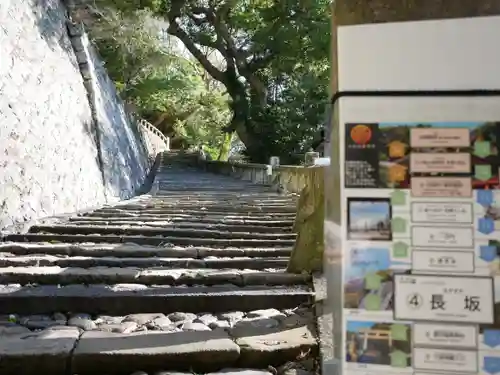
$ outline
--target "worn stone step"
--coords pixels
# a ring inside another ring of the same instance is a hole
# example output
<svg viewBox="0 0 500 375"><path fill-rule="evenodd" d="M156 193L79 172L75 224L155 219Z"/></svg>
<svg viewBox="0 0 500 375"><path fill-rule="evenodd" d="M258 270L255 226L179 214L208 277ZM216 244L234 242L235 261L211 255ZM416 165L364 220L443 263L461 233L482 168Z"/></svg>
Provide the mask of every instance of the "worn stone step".
<svg viewBox="0 0 500 375"><path fill-rule="evenodd" d="M281 214L296 214L296 208L288 206L277 206L273 207L259 206L231 205L224 206L222 205L207 206L189 205L173 205L169 207L161 207L156 208L152 207L144 207L142 208L122 206L120 208L112 207L106 207L96 210L98 212L112 212L121 211L133 213L165 213L169 214L182 213L193 213L195 214L201 211L219 214L230 213L236 214L241 212L245 213L260 214L268 214L272 215Z"/></svg>
<svg viewBox="0 0 500 375"><path fill-rule="evenodd" d="M274 375L261 369L270 366L288 368L298 368L317 352L316 333L313 314L310 307L298 307L293 309L264 309L247 312L237 311L228 311L218 314L209 313L195 314L189 312L129 314L125 316L95 316L85 313L57 313L49 315L27 315L12 314L8 317L1 317L7 325L3 325L0 337L1 373L9 375L28 375L107 374L130 375L138 370L142 374L174 373L172 371L188 371L176 375L192 375L194 371L199 374L223 369L210 375ZM301 375L313 375L302 370ZM234 368L224 370L227 365Z"/></svg>
<svg viewBox="0 0 500 375"><path fill-rule="evenodd" d="M159 183L159 192L155 195L161 195L159 193L168 194L172 191L193 192L210 192L216 189L219 189L227 193L231 193L235 194L253 192L263 192L263 187L257 187L250 185L242 186L238 185L232 186L225 186L222 188L219 186L190 186L186 184L180 184L176 185L172 184L165 184Z"/></svg>
<svg viewBox="0 0 500 375"><path fill-rule="evenodd" d="M234 269L192 269L153 267L142 269L130 267L95 267L85 268L50 266L34 266L30 267L0 267L0 284L15 284L26 285L30 284L47 285L96 284L132 284L136 283L146 285L206 285L211 286L221 284L232 284L240 286L265 285L300 285L309 282L309 277L305 275L288 273L279 269L270 270Z"/></svg>
<svg viewBox="0 0 500 375"><path fill-rule="evenodd" d="M162 246L166 244L185 246L193 246L198 245L226 247L271 247L275 246L279 247L294 246L294 240L270 238L271 239L254 239L208 238L167 237L159 236L134 236L102 235L98 234L88 235L79 235L41 234L27 233L25 234L11 234L4 236L3 240L13 242L56 242L79 243L91 242L96 243L133 243L141 245L145 245Z"/></svg>
<svg viewBox="0 0 500 375"><path fill-rule="evenodd" d="M116 243L112 244L100 243L71 243L27 242L0 242L0 253L11 253L17 255L29 255L38 254L59 255L93 257L118 257L141 258L151 257L204 259L210 257L259 257L263 258L288 257L291 252L291 247L273 247L265 248L261 247L249 248L242 248L230 247L224 248L202 247L160 247L143 245L139 245L131 243Z"/></svg>
<svg viewBox="0 0 500 375"><path fill-rule="evenodd" d="M235 269L252 269L261 270L269 268L286 268L288 261L288 257L264 258L236 257L218 258L214 257L198 259L192 258L176 258L154 257L139 258L135 257L112 257L108 256L100 257L87 256L47 255L16 255L12 253L0 253L0 267L56 266L63 267L76 267L80 268L101 267L131 267L144 268L153 267L176 268L201 268L224 269L232 268Z"/></svg>
<svg viewBox="0 0 500 375"><path fill-rule="evenodd" d="M131 226L143 226L181 228L207 228L216 230L241 231L267 232L282 231L292 231L293 220L284 221L264 221L226 220L230 223L221 222L218 220L212 220L208 219L202 220L195 220L187 221L182 219L178 220L156 218L152 218L148 220L138 220L135 218L126 218L114 217L110 218L88 217L84 218L78 217L73 217L68 220L74 225L108 225Z"/></svg>
<svg viewBox="0 0 500 375"><path fill-rule="evenodd" d="M239 197L225 198L219 198L215 199L206 197L202 199L193 197L187 198L172 198L158 199L152 198L145 200L138 200L134 203L126 202L121 203L114 206L119 208L124 207L140 209L151 207L160 207L176 205L185 206L191 205L214 206L226 206L232 204L239 206L271 207L282 207L286 206L291 207L295 207L296 199L283 198L281 199L267 199L265 200L252 198L243 199Z"/></svg>
<svg viewBox="0 0 500 375"><path fill-rule="evenodd" d="M172 214L151 214L141 213L139 214L122 211L114 212L98 212L94 211L79 214L77 217L103 217L105 218L110 217L114 218L119 217L123 219L130 218L147 219L151 218L156 219L170 219L174 220L178 219L194 221L195 220L216 220L222 222L225 220L241 220L268 221L271 223L278 221L294 221L296 214L281 214L277 215L263 214L259 215L251 214L246 215L216 214L204 212L198 212L195 214L182 213Z"/></svg>
<svg viewBox="0 0 500 375"><path fill-rule="evenodd" d="M310 307L298 307L291 309L264 309L247 312L237 311L228 311L218 314L209 313L195 314L189 312L129 314L125 316L95 316L85 313L57 313L49 315L25 315L14 314L0 318L5 320L0 337L1 373L11 375L27 374L31 375L46 374L56 375L79 374L109 374L130 375L137 370L142 374L175 374L171 371L195 371L199 374L215 370L221 371L210 375L274 375L261 369L274 365L283 375L285 369L302 368L314 369L309 362L317 352L316 333L314 326L314 315ZM303 370L296 374L305 375L314 375ZM192 372L177 373L177 375L192 375ZM205 357L218 355L217 360ZM121 365L128 358L125 366Z"/></svg>
<svg viewBox="0 0 500 375"><path fill-rule="evenodd" d="M84 311L90 314L125 315L132 313L147 313L153 311L168 313L179 311L186 311L195 313L210 312L216 313L230 310L249 311L260 309L274 308L281 309L292 308L301 304L312 302L313 293L308 286L275 286L271 288L267 286L250 286L240 287L232 285L216 286L195 286L191 287L181 286L172 287L166 286L149 286L138 284L92 285L74 285L62 286L56 285L24 286L16 285L0 285L0 314L9 314L13 312L21 314L50 314L60 311Z"/></svg>
<svg viewBox="0 0 500 375"><path fill-rule="evenodd" d="M212 238L243 239L265 239L292 240L296 238L296 234L282 231L274 232L258 232L249 230L245 231L225 231L209 229L157 227L136 226L100 225L77 225L73 223L67 224L35 225L29 228L29 233L44 233L67 234L94 234L99 233L106 234L129 235L157 236L170 237Z"/></svg>
<svg viewBox="0 0 500 375"><path fill-rule="evenodd" d="M257 200L278 199L285 199L290 198L297 200L299 195L293 194L282 194L274 191L270 192L262 192L240 193L236 196L232 193L222 191L214 190L210 192L192 192L186 193L181 191L165 193L157 192L155 194L149 193L142 196L141 198L158 200L183 199L233 199L237 198L241 200L249 199L250 200Z"/></svg>
<svg viewBox="0 0 500 375"><path fill-rule="evenodd" d="M190 195L185 195L181 196L172 196L160 198L156 196L152 196L147 199L138 199L137 204L139 205L145 202L162 205L163 204L184 203L182 204L191 203L209 204L228 203L233 203L255 205L272 205L281 204L296 205L298 199L297 197L277 196L260 197L250 196L243 197L239 196L219 196L213 197L205 195L196 196ZM126 203L120 204L125 205Z"/></svg>

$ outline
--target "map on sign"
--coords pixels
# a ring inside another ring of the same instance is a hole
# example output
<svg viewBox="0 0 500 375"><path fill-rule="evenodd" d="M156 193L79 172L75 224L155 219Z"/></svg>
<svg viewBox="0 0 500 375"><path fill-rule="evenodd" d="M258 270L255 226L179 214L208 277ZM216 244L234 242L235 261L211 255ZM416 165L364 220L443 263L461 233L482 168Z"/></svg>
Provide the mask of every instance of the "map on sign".
<svg viewBox="0 0 500 375"><path fill-rule="evenodd" d="M500 122L442 122L434 123L345 123L340 134L343 138L342 224L339 235L343 242L344 342L344 369L349 374L384 374L388 372L415 374L451 373L500 374L500 315L500 274L500 154Z"/></svg>

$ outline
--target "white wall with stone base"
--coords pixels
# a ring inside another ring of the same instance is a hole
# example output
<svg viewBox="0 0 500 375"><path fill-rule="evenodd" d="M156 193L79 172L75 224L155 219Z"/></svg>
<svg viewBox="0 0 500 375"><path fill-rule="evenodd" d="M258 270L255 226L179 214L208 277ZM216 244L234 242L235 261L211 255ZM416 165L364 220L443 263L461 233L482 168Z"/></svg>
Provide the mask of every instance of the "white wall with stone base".
<svg viewBox="0 0 500 375"><path fill-rule="evenodd" d="M66 10L59 0L0 0L0 230L18 223L83 209L105 203L115 197L128 197L141 185L150 165L147 149L142 140L141 133L130 125L112 84L94 54L96 83L96 105L90 101L66 27ZM98 156L98 143L101 147L101 163ZM99 129L100 138L96 138L96 129ZM90 104L94 105L94 117Z"/></svg>

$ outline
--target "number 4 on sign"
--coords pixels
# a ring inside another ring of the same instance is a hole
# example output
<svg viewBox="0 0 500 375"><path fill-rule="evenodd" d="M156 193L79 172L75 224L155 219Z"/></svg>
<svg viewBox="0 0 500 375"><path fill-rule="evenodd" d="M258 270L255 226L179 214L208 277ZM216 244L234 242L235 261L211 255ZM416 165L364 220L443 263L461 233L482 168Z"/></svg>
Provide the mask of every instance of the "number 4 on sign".
<svg viewBox="0 0 500 375"><path fill-rule="evenodd" d="M423 299L422 298L419 294L415 293L409 296L407 300L407 305L412 308L415 309L421 308Z"/></svg>

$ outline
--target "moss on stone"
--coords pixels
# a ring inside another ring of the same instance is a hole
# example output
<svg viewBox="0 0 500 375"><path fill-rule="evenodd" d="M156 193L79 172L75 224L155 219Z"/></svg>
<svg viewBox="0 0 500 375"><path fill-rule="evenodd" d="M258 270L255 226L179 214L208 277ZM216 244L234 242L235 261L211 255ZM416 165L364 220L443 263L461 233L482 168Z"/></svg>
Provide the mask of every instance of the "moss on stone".
<svg viewBox="0 0 500 375"><path fill-rule="evenodd" d="M294 225L294 230L297 234L297 238L288 265L288 271L295 273L319 271L322 267L324 244L325 197L324 192L324 168L320 167L306 168L307 182L301 193L298 203L297 213Z"/></svg>

